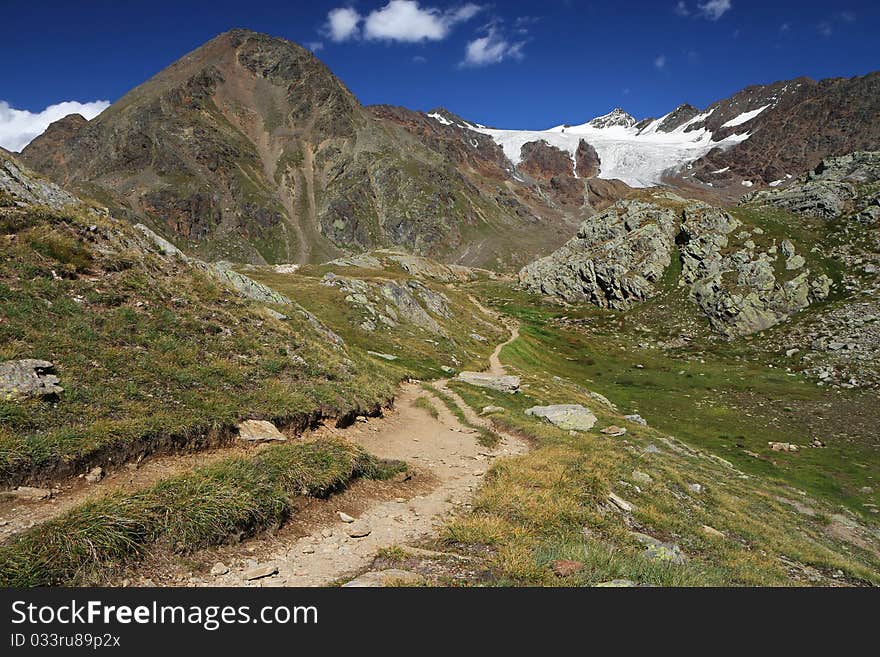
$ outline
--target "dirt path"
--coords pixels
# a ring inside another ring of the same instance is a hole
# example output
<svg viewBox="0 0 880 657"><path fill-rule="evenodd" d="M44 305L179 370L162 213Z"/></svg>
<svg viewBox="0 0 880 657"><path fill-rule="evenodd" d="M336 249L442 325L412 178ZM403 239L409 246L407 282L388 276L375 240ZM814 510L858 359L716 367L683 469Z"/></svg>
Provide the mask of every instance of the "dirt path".
<svg viewBox="0 0 880 657"><path fill-rule="evenodd" d="M263 447L238 444L228 447L188 454L153 457L142 463L130 463L109 474L96 484L89 483L83 478L76 478L52 488L54 495L50 500L26 501L11 499L0 502L0 542L14 534L59 516L73 507L117 491L132 492L149 486L165 478L229 457L254 453Z"/></svg>
<svg viewBox="0 0 880 657"><path fill-rule="evenodd" d="M509 327L511 331L511 335L508 340L496 346L489 358L489 366L488 373L499 376L504 375L506 371L504 366L500 360L500 354L503 348L516 340L519 336L519 326L515 324L511 324Z"/></svg>
<svg viewBox="0 0 880 657"><path fill-rule="evenodd" d="M275 533L266 533L239 544L208 549L182 559L140 564L130 578L134 584L204 586L314 586L330 584L367 568L382 548L413 543L434 536L448 515L466 506L494 459L526 452L527 445L521 438L496 431L502 441L491 450L478 443L479 433L461 423L440 399L414 382L402 385L393 410L380 418L367 419L345 429L324 426L302 438L306 440L334 434L356 443L379 457L406 461L412 467L406 481L384 482L360 481L329 500L302 500L291 521ZM63 489L55 500L0 505L0 517L9 523L0 528L0 538L56 516L78 504L116 490L132 490L150 485L165 477L235 454L255 452L256 447L236 446L207 453L155 458L136 468L123 468L94 485L79 479ZM431 384L454 400L471 425L489 428L489 421L481 417L441 380ZM510 339L497 347L490 358L490 372L504 373L499 351L519 335L514 328ZM249 581L246 574L255 567L267 565L278 572L265 578ZM211 567L218 562L224 564L225 573L212 575ZM420 405L425 397L436 410L436 417ZM354 524L341 521L339 510L357 519ZM352 538L353 528L368 529L366 536Z"/></svg>
<svg viewBox="0 0 880 657"><path fill-rule="evenodd" d="M408 461L413 470L412 479L385 485L375 482L359 482L346 491L328 500L310 502L298 512L289 526L272 535L259 536L241 545L216 548L203 554L197 568L192 569L192 563L170 565L150 573L150 583L162 585L213 586L317 586L330 584L348 577L369 566L382 548L413 543L434 535L447 515L468 503L487 470L495 459L524 452L527 446L519 437L504 435L500 444L492 450L479 445L477 432L462 425L441 401L415 384L405 384L397 400L395 410L383 418L370 419L346 430L324 429L317 432L332 432L358 444L377 456ZM274 575L253 581L247 579L248 570L265 565L278 571ZM437 412L436 418L415 402L422 397L430 399ZM209 569L218 562L228 568L227 574L211 575ZM368 536L351 538L352 528L369 529ZM338 514L339 510L355 518L355 523L342 522Z"/></svg>

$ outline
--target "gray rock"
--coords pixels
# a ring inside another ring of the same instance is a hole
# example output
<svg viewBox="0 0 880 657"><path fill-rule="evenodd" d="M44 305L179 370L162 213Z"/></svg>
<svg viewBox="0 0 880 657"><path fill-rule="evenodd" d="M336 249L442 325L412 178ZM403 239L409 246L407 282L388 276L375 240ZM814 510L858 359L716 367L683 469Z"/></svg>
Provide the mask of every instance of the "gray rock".
<svg viewBox="0 0 880 657"><path fill-rule="evenodd" d="M286 441L287 437L279 431L273 423L267 421L257 420L246 420L238 425L239 437L242 440L254 442L271 441Z"/></svg>
<svg viewBox="0 0 880 657"><path fill-rule="evenodd" d="M653 483L653 479L647 474L637 470L634 470L631 475L632 479L636 482L641 484L646 485Z"/></svg>
<svg viewBox="0 0 880 657"><path fill-rule="evenodd" d="M488 388L502 392L513 393L517 392L521 382L520 377L509 375L496 375L480 372L461 371L455 379L479 387Z"/></svg>
<svg viewBox="0 0 880 657"><path fill-rule="evenodd" d="M665 543L651 536L638 532L631 532L631 535L640 543L645 546L645 553L647 557L655 561L671 563L677 565L681 565L685 563L687 558L683 553L678 545L671 543Z"/></svg>
<svg viewBox="0 0 880 657"><path fill-rule="evenodd" d="M26 486L20 486L7 493L14 498L26 501L38 501L48 499L54 496L52 490L42 488Z"/></svg>
<svg viewBox="0 0 880 657"><path fill-rule="evenodd" d="M15 163L4 157L0 157L0 190L11 195L18 201L26 204L47 206L55 210L60 210L72 205L81 205L80 201L53 183L41 179L35 174L21 168Z"/></svg>
<svg viewBox="0 0 880 657"><path fill-rule="evenodd" d="M597 418L588 408L578 404L564 404L560 405L534 406L525 411L526 415L544 418L561 429L572 431L588 431L595 425Z"/></svg>
<svg viewBox="0 0 880 657"><path fill-rule="evenodd" d="M97 483L103 479L104 475L104 471L100 466L96 466L89 471L85 476L85 480L89 483Z"/></svg>
<svg viewBox="0 0 880 657"><path fill-rule="evenodd" d="M372 530L369 524L364 521L356 521L348 526L347 531L348 536L352 538L363 538L371 534Z"/></svg>
<svg viewBox="0 0 880 657"><path fill-rule="evenodd" d="M217 562L211 567L210 573L212 576L217 577L227 574L229 572L229 568L221 562Z"/></svg>
<svg viewBox="0 0 880 657"><path fill-rule="evenodd" d="M42 397L56 395L63 392L63 388L57 385L59 381L58 377L51 373L54 369L54 364L48 361L32 359L0 362L0 398L11 399L19 399L31 397Z"/></svg>
<svg viewBox="0 0 880 657"><path fill-rule="evenodd" d="M637 583L631 580L625 579L616 579L612 580L598 583L594 585L595 587L606 588L629 588L636 587L639 585Z"/></svg>
<svg viewBox="0 0 880 657"><path fill-rule="evenodd" d="M625 419L631 422L645 426L648 425L647 421L638 414L630 414L624 416L624 420Z"/></svg>
<svg viewBox="0 0 880 657"><path fill-rule="evenodd" d="M789 257L786 261L785 265L787 270L796 270L802 268L805 264L805 259L801 256L796 254Z"/></svg>
<svg viewBox="0 0 880 657"><path fill-rule="evenodd" d="M272 564L266 564L268 565L257 566L246 571L243 575L243 579L250 581L266 578L278 573L278 567Z"/></svg>
<svg viewBox="0 0 880 657"><path fill-rule="evenodd" d="M398 357L394 355L377 352L368 350L367 353L372 356L385 360L390 361L394 361L398 359Z"/></svg>
<svg viewBox="0 0 880 657"><path fill-rule="evenodd" d="M626 200L617 203L604 212L588 219L582 223L576 237L552 254L525 267L519 273L519 282L525 288L567 303L589 302L601 307L625 310L655 294L655 285L671 263L678 220L675 210L640 201Z"/></svg>
<svg viewBox="0 0 880 657"><path fill-rule="evenodd" d="M610 502L621 511L627 513L631 513L634 508L632 504L613 493L609 493L607 497Z"/></svg>

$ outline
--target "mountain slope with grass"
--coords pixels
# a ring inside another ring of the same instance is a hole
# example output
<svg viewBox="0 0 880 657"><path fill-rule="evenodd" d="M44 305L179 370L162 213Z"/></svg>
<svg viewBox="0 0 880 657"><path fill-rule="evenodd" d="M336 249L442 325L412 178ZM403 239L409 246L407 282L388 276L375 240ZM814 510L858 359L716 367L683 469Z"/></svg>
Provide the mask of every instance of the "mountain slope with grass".
<svg viewBox="0 0 880 657"><path fill-rule="evenodd" d="M561 213L533 194L511 192L503 178L493 185L448 156L439 144L419 139L389 117L362 107L355 97L313 54L292 42L244 30L234 30L216 37L125 95L93 121L60 120L20 154L29 165L72 190L111 207L117 215L144 222L185 249L206 258L256 263L316 263L347 253L388 246L463 264L520 264L533 250L533 234L543 234L542 241L561 240L567 226Z"/></svg>

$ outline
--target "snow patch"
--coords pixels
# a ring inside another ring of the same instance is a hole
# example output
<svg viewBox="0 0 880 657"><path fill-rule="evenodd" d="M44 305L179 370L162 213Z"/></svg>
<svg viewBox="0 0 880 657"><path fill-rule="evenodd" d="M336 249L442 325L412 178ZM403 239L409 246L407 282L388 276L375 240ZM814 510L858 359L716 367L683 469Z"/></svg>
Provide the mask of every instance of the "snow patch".
<svg viewBox="0 0 880 657"><path fill-rule="evenodd" d="M726 149L749 138L750 133L734 134L722 140L714 141L712 133L703 126L697 127L713 113L713 109L696 116L669 132L658 132L657 127L665 117L655 120L640 132L635 126L613 125L598 128L590 122L574 126L561 125L541 131L476 128L478 132L489 135L499 144L510 161L515 165L521 162L521 149L524 144L535 141L542 141L569 153L574 161L579 143L583 139L597 151L600 159L599 179L619 179L633 187L647 187L660 183L666 172L679 169L695 161L716 147Z"/></svg>
<svg viewBox="0 0 880 657"><path fill-rule="evenodd" d="M713 174L721 174L726 172L731 168L728 166L721 169L710 172Z"/></svg>
<svg viewBox="0 0 880 657"><path fill-rule="evenodd" d="M721 125L721 128L734 127L745 123L751 120L771 106L770 103L757 109L743 113Z"/></svg>
<svg viewBox="0 0 880 657"><path fill-rule="evenodd" d="M451 125L454 123L438 113L429 113L427 116L436 120L444 125Z"/></svg>
<svg viewBox="0 0 880 657"><path fill-rule="evenodd" d="M741 181L742 186L747 187L752 187L754 183L752 181L748 180L745 180Z"/></svg>

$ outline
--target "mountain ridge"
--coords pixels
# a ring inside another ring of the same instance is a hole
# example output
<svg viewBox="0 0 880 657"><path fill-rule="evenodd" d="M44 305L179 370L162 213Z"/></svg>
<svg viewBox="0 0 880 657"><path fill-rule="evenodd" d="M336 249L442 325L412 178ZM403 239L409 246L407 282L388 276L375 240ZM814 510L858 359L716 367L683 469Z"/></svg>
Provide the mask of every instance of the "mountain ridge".
<svg viewBox="0 0 880 657"><path fill-rule="evenodd" d="M501 131L466 119L440 106L425 113L386 105L363 106L329 68L307 50L287 40L235 28L216 37L133 89L92 121L63 118L25 148L20 159L52 179L164 234L183 248L207 258L255 262L320 262L348 253L389 246L451 262L512 270L561 245L585 218L632 192L628 186L668 185L711 202L735 200L750 187L784 183L830 155L880 147L880 133L869 117L880 114L880 73L815 82L806 78L750 86L701 110L685 102L660 118L638 120L619 108L579 126L562 125L543 131ZM778 127L793 105L805 127L785 130ZM855 112L836 107L849 88L860 93Z"/></svg>

